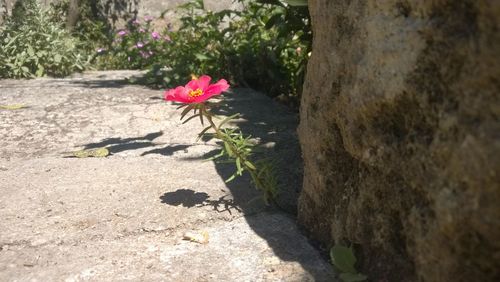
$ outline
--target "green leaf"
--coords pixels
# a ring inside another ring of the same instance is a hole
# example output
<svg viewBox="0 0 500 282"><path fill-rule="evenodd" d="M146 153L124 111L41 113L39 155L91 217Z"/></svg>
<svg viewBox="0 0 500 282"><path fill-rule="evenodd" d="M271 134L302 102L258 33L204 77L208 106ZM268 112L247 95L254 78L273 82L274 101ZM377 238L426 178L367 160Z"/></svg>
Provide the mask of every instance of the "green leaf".
<svg viewBox="0 0 500 282"><path fill-rule="evenodd" d="M282 15L280 14L275 14L268 20L267 21L265 27L267 29L269 29L275 26L281 19Z"/></svg>
<svg viewBox="0 0 500 282"><path fill-rule="evenodd" d="M330 251L330 257L334 265L342 272L351 273L355 273L357 272L355 268L356 259L353 252L352 248L347 247L339 245L335 245L337 246L332 247Z"/></svg>
<svg viewBox="0 0 500 282"><path fill-rule="evenodd" d="M103 147L99 148L98 148L83 150L76 151L71 153L73 157L82 158L95 157L100 158L108 156L110 152L109 151L107 148Z"/></svg>
<svg viewBox="0 0 500 282"><path fill-rule="evenodd" d="M57 63L60 63L62 59L62 56L60 54L56 54L54 57L54 61Z"/></svg>
<svg viewBox="0 0 500 282"><path fill-rule="evenodd" d="M177 110L180 109L189 105L190 104L183 104L179 106L175 109Z"/></svg>
<svg viewBox="0 0 500 282"><path fill-rule="evenodd" d="M195 107L195 106L196 105L192 104L190 105L185 109L183 110L181 114L181 119L180 117L181 121L187 113Z"/></svg>
<svg viewBox="0 0 500 282"><path fill-rule="evenodd" d="M224 143L225 149L227 153L230 157L233 157L234 155L228 143L228 142L225 141Z"/></svg>
<svg viewBox="0 0 500 282"><path fill-rule="evenodd" d="M365 281L367 278L367 276L359 273L341 273L339 276L342 281L346 282L350 282Z"/></svg>
<svg viewBox="0 0 500 282"><path fill-rule="evenodd" d="M241 176L242 174L242 170L243 172L241 165L241 160L240 158L236 158L237 174Z"/></svg>
<svg viewBox="0 0 500 282"><path fill-rule="evenodd" d="M197 114L195 115L194 115L190 117L184 121L183 120L183 124L184 124L197 117L198 116L202 115L201 114Z"/></svg>
<svg viewBox="0 0 500 282"><path fill-rule="evenodd" d="M226 118L219 124L218 128L220 129L224 124L233 119L237 117L239 117L240 114L238 113L235 114L230 116Z"/></svg>
<svg viewBox="0 0 500 282"><path fill-rule="evenodd" d="M201 113L199 115L201 124L202 124L203 127L204 125L203 114Z"/></svg>
<svg viewBox="0 0 500 282"><path fill-rule="evenodd" d="M202 130L198 135L198 138L195 140L198 141L202 136L203 138L203 136L206 132L207 131L212 127L210 126L208 126Z"/></svg>
<svg viewBox="0 0 500 282"><path fill-rule="evenodd" d="M249 168L252 170L256 170L256 167L249 161L245 161L244 164Z"/></svg>
<svg viewBox="0 0 500 282"><path fill-rule="evenodd" d="M203 61L205 61L211 59L207 56L203 54L199 53L195 54L195 56L198 60Z"/></svg>
<svg viewBox="0 0 500 282"><path fill-rule="evenodd" d="M44 72L44 67L42 65L38 65L38 68L35 74L38 78L39 77L43 76Z"/></svg>
<svg viewBox="0 0 500 282"><path fill-rule="evenodd" d="M29 55L30 56L34 56L35 54L35 53L32 47L30 46L29 45L27 51Z"/></svg>
<svg viewBox="0 0 500 282"><path fill-rule="evenodd" d="M225 183L227 183L235 179L236 175L236 173L234 174L226 180L225 179Z"/></svg>
<svg viewBox="0 0 500 282"><path fill-rule="evenodd" d="M11 105L0 105L0 109L11 110L16 110L24 108L28 107L27 106L20 104L13 104Z"/></svg>
<svg viewBox="0 0 500 282"><path fill-rule="evenodd" d="M224 152L222 149L221 152L218 154L214 156L207 159L205 160L208 161L213 161L219 158L224 156Z"/></svg>

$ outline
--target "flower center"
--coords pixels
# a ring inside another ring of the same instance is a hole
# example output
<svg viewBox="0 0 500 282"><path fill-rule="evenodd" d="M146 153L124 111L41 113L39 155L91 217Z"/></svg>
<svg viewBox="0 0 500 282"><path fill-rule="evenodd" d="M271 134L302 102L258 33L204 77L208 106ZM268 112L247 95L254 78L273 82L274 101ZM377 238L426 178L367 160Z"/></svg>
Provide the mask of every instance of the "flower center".
<svg viewBox="0 0 500 282"><path fill-rule="evenodd" d="M204 94L202 90L199 88L195 90L190 90L188 94L189 97L191 98L195 98L203 95Z"/></svg>

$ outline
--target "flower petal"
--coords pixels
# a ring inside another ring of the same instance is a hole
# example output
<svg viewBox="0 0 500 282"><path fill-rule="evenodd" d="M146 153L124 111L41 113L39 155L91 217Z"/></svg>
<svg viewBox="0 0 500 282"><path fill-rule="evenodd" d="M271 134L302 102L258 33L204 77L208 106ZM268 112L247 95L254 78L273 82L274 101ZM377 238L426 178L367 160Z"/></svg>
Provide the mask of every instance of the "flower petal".
<svg viewBox="0 0 500 282"><path fill-rule="evenodd" d="M205 91L205 95L209 95L210 97L214 95L217 95L229 89L229 87L230 87L228 83L225 79L221 79L216 83L208 86Z"/></svg>
<svg viewBox="0 0 500 282"><path fill-rule="evenodd" d="M188 97L188 91L185 87L181 86L176 87L178 88L172 89L171 89L165 92L165 100L170 101L175 101L185 103L189 103L191 102Z"/></svg>
<svg viewBox="0 0 500 282"><path fill-rule="evenodd" d="M210 76L204 75L200 77L200 78L192 80L186 84L186 88L188 88L194 90L200 89L204 91L208 86L211 80Z"/></svg>
<svg viewBox="0 0 500 282"><path fill-rule="evenodd" d="M207 75L202 75L198 80L198 87L205 92L210 83L211 79L211 77Z"/></svg>

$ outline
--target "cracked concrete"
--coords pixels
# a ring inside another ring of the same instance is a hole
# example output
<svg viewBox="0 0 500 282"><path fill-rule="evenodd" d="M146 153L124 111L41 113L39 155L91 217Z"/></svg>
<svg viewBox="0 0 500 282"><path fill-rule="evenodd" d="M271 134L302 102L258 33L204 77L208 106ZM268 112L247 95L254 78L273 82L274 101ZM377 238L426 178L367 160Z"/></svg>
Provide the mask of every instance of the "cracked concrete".
<svg viewBox="0 0 500 282"><path fill-rule="evenodd" d="M246 176L226 184L225 179L233 172L233 168L203 160L215 152L217 145L211 140L195 141L196 134L203 128L195 121L182 125L176 106L162 101L162 92L128 84L123 80L136 72L119 71L86 73L66 79L0 80L0 105L22 104L26 108L15 110L0 110L0 281L114 281L121 280L172 281L333 281L334 277L331 267L298 229L293 215L301 179L301 160L295 131L297 116L258 93L245 89L237 89L226 95L228 103L217 112L222 115L241 111L243 117L236 122L244 132L252 135L264 147L262 155L275 158L280 168L280 178L283 189L278 202L289 214L265 206ZM105 158L67 158L67 151L106 146L112 154ZM208 231L209 244L200 244L181 240L185 231Z"/></svg>

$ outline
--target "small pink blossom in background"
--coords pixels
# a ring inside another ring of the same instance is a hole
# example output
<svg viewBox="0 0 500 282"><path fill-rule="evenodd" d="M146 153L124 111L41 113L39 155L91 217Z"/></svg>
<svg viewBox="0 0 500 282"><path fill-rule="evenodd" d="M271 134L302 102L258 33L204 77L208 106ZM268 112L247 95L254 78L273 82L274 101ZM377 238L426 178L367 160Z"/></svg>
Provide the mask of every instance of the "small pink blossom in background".
<svg viewBox="0 0 500 282"><path fill-rule="evenodd" d="M145 29L141 27L140 29L139 27L139 32L143 33L147 31Z"/></svg>
<svg viewBox="0 0 500 282"><path fill-rule="evenodd" d="M194 79L189 82L184 86L179 86L176 88L167 90L164 95L164 99L168 101L174 101L184 103L201 103L214 96L219 95L223 92L228 90L230 86L226 80L222 79L214 84L210 84L211 77L207 75L203 75L198 79Z"/></svg>
<svg viewBox="0 0 500 282"><path fill-rule="evenodd" d="M154 40L158 40L160 38L160 34L158 32L154 31L151 33L151 35Z"/></svg>
<svg viewBox="0 0 500 282"><path fill-rule="evenodd" d="M127 33L127 31L125 30L120 30L117 34L120 36L125 36Z"/></svg>
<svg viewBox="0 0 500 282"><path fill-rule="evenodd" d="M154 53L151 51L146 52L141 50L140 52L139 50L139 54L140 54L142 58L147 59L153 55Z"/></svg>
<svg viewBox="0 0 500 282"><path fill-rule="evenodd" d="M136 19L135 18L132 22L133 25L139 25L140 23L140 21Z"/></svg>
<svg viewBox="0 0 500 282"><path fill-rule="evenodd" d="M146 22L151 22L154 18L150 16L145 16L144 19Z"/></svg>
<svg viewBox="0 0 500 282"><path fill-rule="evenodd" d="M136 45L137 48L141 48L145 46L144 45L142 42L137 42Z"/></svg>

